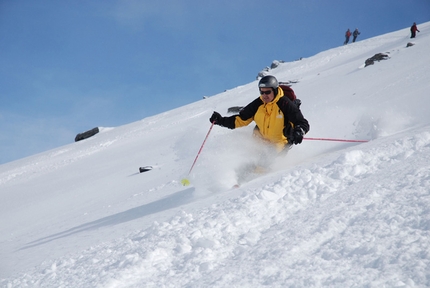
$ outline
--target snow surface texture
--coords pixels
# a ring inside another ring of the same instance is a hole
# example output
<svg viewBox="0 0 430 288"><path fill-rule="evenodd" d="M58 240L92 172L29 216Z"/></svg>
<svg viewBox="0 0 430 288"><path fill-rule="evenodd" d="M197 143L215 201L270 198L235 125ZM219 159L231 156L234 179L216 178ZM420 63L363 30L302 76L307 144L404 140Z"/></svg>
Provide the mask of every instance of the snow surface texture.
<svg viewBox="0 0 430 288"><path fill-rule="evenodd" d="M261 148L251 136L253 126L235 130L214 126L189 178L192 185L184 188L179 182L188 172L210 126L208 119L214 109L225 115L228 107L245 105L258 96L255 81L201 101L120 127L103 128L100 133L91 138L0 166L0 287L340 287L430 287L430 102L430 23L421 24L414 46L406 48L410 31L406 29L326 51L300 61L282 64L271 72L281 81L300 80L292 87L303 103L301 110L312 126L308 137L372 140L364 144L306 140L274 163L272 171L234 189L236 171L241 165L257 160ZM363 61L377 53L388 53L390 58L365 68ZM152 165L154 170L140 174L138 167Z"/></svg>

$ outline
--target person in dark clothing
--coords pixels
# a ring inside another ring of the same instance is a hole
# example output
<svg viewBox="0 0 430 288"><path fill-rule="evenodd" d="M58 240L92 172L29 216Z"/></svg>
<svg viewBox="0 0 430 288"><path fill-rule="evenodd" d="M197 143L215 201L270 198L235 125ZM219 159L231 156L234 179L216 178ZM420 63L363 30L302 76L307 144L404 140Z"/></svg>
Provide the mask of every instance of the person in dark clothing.
<svg viewBox="0 0 430 288"><path fill-rule="evenodd" d="M348 29L345 34L345 39L346 37L344 44L344 45L348 44L351 34L350 29Z"/></svg>
<svg viewBox="0 0 430 288"><path fill-rule="evenodd" d="M357 36L361 34L358 30L358 28L356 28L353 33L353 42L352 40L353 44L356 40L356 38L359 37Z"/></svg>
<svg viewBox="0 0 430 288"><path fill-rule="evenodd" d="M226 128L233 129L249 125L253 120L256 124L253 134L273 145L277 152L280 152L286 148L290 148L291 144L298 144L302 143L303 137L310 129L309 124L298 107L287 97L279 86L277 79L273 75L262 77L258 84L260 96L254 100L242 109L239 114L228 117L223 117L215 110L210 118L210 122Z"/></svg>
<svg viewBox="0 0 430 288"><path fill-rule="evenodd" d="M410 29L411 33L411 37L409 38L415 38L416 36L416 32L420 32L417 27L416 23L414 22Z"/></svg>

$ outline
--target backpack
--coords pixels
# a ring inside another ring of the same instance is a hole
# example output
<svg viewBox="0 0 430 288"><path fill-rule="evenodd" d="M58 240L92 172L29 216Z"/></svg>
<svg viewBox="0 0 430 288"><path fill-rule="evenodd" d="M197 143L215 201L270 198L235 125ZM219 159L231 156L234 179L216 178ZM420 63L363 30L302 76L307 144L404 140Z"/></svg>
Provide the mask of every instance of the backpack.
<svg viewBox="0 0 430 288"><path fill-rule="evenodd" d="M296 97L295 93L291 87L290 86L288 82L279 82L279 86L283 91L284 92L284 96L287 96L299 109L302 101Z"/></svg>
<svg viewBox="0 0 430 288"><path fill-rule="evenodd" d="M279 82L279 86L283 91L285 96L286 96L292 101L296 100L297 98L293 90L288 84L287 82Z"/></svg>

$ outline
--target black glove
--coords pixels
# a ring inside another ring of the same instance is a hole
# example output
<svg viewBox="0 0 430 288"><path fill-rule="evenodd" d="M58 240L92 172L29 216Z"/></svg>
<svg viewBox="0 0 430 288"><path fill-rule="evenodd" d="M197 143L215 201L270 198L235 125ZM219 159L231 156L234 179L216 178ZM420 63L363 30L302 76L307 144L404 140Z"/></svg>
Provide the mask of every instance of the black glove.
<svg viewBox="0 0 430 288"><path fill-rule="evenodd" d="M215 124L218 125L223 126L223 121L224 119L218 112L214 111L212 115L209 120L210 120L210 122Z"/></svg>
<svg viewBox="0 0 430 288"><path fill-rule="evenodd" d="M297 145L298 144L302 143L303 138L304 134L305 134L303 130L300 126L296 126L293 132L292 143Z"/></svg>

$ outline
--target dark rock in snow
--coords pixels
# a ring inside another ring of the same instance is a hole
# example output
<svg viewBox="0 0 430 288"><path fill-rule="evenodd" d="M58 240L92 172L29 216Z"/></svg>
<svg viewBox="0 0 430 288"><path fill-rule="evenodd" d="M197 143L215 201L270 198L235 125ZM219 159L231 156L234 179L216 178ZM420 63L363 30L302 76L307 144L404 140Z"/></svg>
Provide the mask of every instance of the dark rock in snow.
<svg viewBox="0 0 430 288"><path fill-rule="evenodd" d="M238 113L245 107L241 106L232 106L234 107L229 107L227 113Z"/></svg>
<svg viewBox="0 0 430 288"><path fill-rule="evenodd" d="M370 66L368 65L373 65L375 61L379 61L389 59L389 56L387 54L379 53L377 54L376 54L372 57L367 59L365 62L365 67Z"/></svg>
<svg viewBox="0 0 430 288"><path fill-rule="evenodd" d="M100 128L96 127L92 129L84 132L82 133L77 134L75 138L75 142L88 138L98 133L99 133L99 129Z"/></svg>

